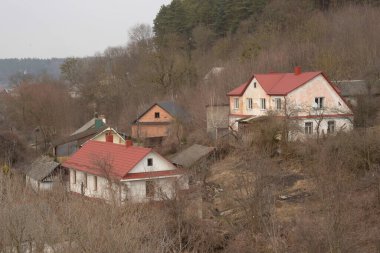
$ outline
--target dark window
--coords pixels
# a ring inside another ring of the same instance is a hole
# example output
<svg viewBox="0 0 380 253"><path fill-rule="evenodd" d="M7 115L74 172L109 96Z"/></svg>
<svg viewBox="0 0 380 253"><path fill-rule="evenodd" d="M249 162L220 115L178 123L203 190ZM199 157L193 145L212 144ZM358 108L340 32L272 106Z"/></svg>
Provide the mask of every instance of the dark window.
<svg viewBox="0 0 380 253"><path fill-rule="evenodd" d="M335 131L335 121L328 121L328 124L327 133L334 133Z"/></svg>
<svg viewBox="0 0 380 253"><path fill-rule="evenodd" d="M146 183L146 197L149 198L153 198L155 194L155 186L154 181L150 180L147 180Z"/></svg>
<svg viewBox="0 0 380 253"><path fill-rule="evenodd" d="M160 118L160 113L159 112L155 112L155 118Z"/></svg>
<svg viewBox="0 0 380 253"><path fill-rule="evenodd" d="M87 188L87 173L84 173L84 187Z"/></svg>
<svg viewBox="0 0 380 253"><path fill-rule="evenodd" d="M97 176L94 176L94 191L97 191L97 185L98 187L97 180Z"/></svg>
<svg viewBox="0 0 380 253"><path fill-rule="evenodd" d="M147 165L149 166L153 166L153 159L152 158L148 158L147 161Z"/></svg>
<svg viewBox="0 0 380 253"><path fill-rule="evenodd" d="M257 84L256 86L256 82L254 82L254 88L256 88Z"/></svg>
<svg viewBox="0 0 380 253"><path fill-rule="evenodd" d="M305 134L310 135L313 133L313 123L311 122L306 122L305 125Z"/></svg>

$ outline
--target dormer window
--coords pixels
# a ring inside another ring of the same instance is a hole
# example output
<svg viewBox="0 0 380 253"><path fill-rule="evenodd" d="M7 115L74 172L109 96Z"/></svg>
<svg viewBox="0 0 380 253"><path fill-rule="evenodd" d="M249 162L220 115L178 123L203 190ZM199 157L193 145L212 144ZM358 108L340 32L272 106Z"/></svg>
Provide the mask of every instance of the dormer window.
<svg viewBox="0 0 380 253"><path fill-rule="evenodd" d="M148 158L147 161L147 166L153 166L153 159L152 158Z"/></svg>
<svg viewBox="0 0 380 253"><path fill-rule="evenodd" d="M324 107L324 97L316 97L315 100L315 109L323 109Z"/></svg>
<svg viewBox="0 0 380 253"><path fill-rule="evenodd" d="M257 83L255 81L254 83L254 88L256 88L257 87Z"/></svg>
<svg viewBox="0 0 380 253"><path fill-rule="evenodd" d="M234 98L234 109L239 109L239 98Z"/></svg>
<svg viewBox="0 0 380 253"><path fill-rule="evenodd" d="M155 116L156 120L158 118L160 118L160 113L159 112L155 112Z"/></svg>

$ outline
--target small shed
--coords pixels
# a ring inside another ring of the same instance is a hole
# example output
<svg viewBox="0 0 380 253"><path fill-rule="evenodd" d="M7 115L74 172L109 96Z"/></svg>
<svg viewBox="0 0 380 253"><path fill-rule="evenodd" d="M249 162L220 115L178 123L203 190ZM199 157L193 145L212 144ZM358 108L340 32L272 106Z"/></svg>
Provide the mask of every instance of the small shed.
<svg viewBox="0 0 380 253"><path fill-rule="evenodd" d="M59 163L55 162L52 158L46 156L42 156L38 158L31 164L31 168L27 171L26 176L26 181L33 189L37 191L42 190L51 190L55 184L60 183L67 181L66 176L65 170L61 168Z"/></svg>
<svg viewBox="0 0 380 253"><path fill-rule="evenodd" d="M173 155L170 159L171 160L173 164L186 168L190 168L195 166L196 165L204 159L208 157L215 151L215 147L209 147L197 144L194 144L186 149Z"/></svg>

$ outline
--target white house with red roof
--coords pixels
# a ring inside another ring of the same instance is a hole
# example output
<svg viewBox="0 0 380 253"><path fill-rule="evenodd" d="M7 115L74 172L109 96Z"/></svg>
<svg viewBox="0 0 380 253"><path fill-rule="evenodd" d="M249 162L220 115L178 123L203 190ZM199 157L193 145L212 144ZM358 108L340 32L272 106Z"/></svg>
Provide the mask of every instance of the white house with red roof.
<svg viewBox="0 0 380 253"><path fill-rule="evenodd" d="M143 202L149 200L160 200L164 198L172 198L175 194L177 186L181 189L188 189L188 185L187 176L170 162L150 148L133 146L131 141L126 141L126 144L116 144L109 141L103 142L91 140L86 143L82 148L61 165L70 170L70 191L81 194L85 196L109 200Z"/></svg>
<svg viewBox="0 0 380 253"><path fill-rule="evenodd" d="M262 116L272 115L297 121L299 126L299 132L309 135L334 133L340 130L352 130L353 112L344 100L339 93L339 89L332 84L323 72L319 71L315 72L302 72L300 67L296 67L293 73L281 73L253 74L247 82L234 89L228 93L230 104L229 124L232 129L239 130L239 124L241 124Z"/></svg>

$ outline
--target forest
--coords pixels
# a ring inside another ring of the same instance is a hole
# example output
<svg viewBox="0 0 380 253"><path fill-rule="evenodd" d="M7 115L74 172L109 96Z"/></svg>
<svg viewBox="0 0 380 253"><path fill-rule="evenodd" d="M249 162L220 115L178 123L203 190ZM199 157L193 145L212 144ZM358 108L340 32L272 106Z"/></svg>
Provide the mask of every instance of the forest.
<svg viewBox="0 0 380 253"><path fill-rule="evenodd" d="M162 6L154 21L154 25L136 24L129 32L129 40L125 46L108 48L103 52L87 58L66 58L60 65L60 77L44 73L27 76L15 76L10 81L16 96L0 96L0 193L0 252L20 252L29 247L41 252L48 245L56 252L313 252L380 252L380 138L379 99L371 96L361 97L354 111L355 129L350 133L340 133L333 137L303 142L278 143L273 137L279 126L270 120L259 126L253 141L248 143L238 139L216 142L206 134L206 105L228 103L227 92L247 80L252 73L291 72L296 65L307 71L322 71L332 80L364 80L372 84L380 79L380 0L374 0L174 0L168 5ZM202 182L202 187L187 195L180 195L174 200L149 205L141 204L123 206L84 199L60 189L48 194L37 194L25 186L23 173L36 156L50 153L50 143L71 133L98 113L106 116L107 122L119 131L129 134L132 121L156 101L174 101L187 109L192 118L181 135L166 139L161 150L168 155L194 143L218 147L214 162L192 173ZM194 196L202 198L202 218L197 217L194 207ZM31 146L37 143L37 129L45 146L38 151ZM273 151L279 147L282 151L274 156ZM76 98L69 94L76 91Z"/></svg>

